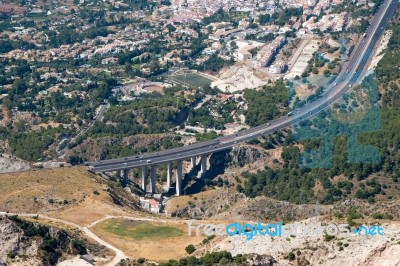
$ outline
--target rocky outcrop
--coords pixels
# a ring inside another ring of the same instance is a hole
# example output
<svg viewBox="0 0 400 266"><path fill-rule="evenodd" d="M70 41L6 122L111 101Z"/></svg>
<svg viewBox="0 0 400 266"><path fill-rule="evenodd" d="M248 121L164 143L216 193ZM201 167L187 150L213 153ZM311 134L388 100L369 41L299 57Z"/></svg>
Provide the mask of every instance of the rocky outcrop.
<svg viewBox="0 0 400 266"><path fill-rule="evenodd" d="M356 265L358 266L362 266L383 265L400 265L400 245L388 245L386 244L376 249L371 251L368 255L366 259L365 259Z"/></svg>
<svg viewBox="0 0 400 266"><path fill-rule="evenodd" d="M21 249L26 250L26 247L24 247L23 242L24 238L24 234L23 230L13 224L11 220L3 218L0 218L0 265L5 265L8 260ZM35 249L33 246L30 250Z"/></svg>
<svg viewBox="0 0 400 266"><path fill-rule="evenodd" d="M258 160L265 156L265 152L264 152L258 147L245 145L241 145L241 146L234 147L230 153L230 157L231 165L235 166L242 167L247 164L253 163Z"/></svg>
<svg viewBox="0 0 400 266"><path fill-rule="evenodd" d="M330 266L343 265L366 266L375 266L386 265L391 266L400 265L400 258L398 255L400 251L399 238L400 228L398 222L381 223L383 229L385 234L377 236L353 235L336 237L329 240L319 234L311 235L300 235L284 237L275 237L256 235L249 242L245 237L237 235L223 238L219 243L214 243L213 251L225 250L230 252L234 255L241 254L258 254L264 256L271 256L277 261L277 265L319 265ZM317 221L313 219L308 219L300 222L294 222L293 225L302 224L309 224Z"/></svg>
<svg viewBox="0 0 400 266"><path fill-rule="evenodd" d="M58 229L27 221L14 216L12 217L4 217L0 218L0 265L54 265L67 255L87 254L86 243L78 237L72 235L63 230Z"/></svg>
<svg viewBox="0 0 400 266"><path fill-rule="evenodd" d="M18 171L29 170L30 168L30 164L14 156L7 154L0 154L0 173L14 172Z"/></svg>
<svg viewBox="0 0 400 266"><path fill-rule="evenodd" d="M256 254L255 254L251 260L250 263L250 265L255 266L274 266L278 265L276 260L271 256L263 256Z"/></svg>

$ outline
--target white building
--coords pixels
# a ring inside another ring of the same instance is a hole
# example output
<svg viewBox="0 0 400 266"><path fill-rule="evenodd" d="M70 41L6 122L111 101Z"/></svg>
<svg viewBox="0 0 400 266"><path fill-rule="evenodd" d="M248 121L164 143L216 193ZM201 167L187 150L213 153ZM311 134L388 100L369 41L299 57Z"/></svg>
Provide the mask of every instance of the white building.
<svg viewBox="0 0 400 266"><path fill-rule="evenodd" d="M239 61L243 61L247 60L252 59L252 54L246 50L239 50L237 53L237 58Z"/></svg>
<svg viewBox="0 0 400 266"><path fill-rule="evenodd" d="M285 72L286 68L286 64L283 62L276 62L276 63L271 65L269 68L269 72L273 74L280 74Z"/></svg>
<svg viewBox="0 0 400 266"><path fill-rule="evenodd" d="M275 39L275 40L268 44L263 47L262 48L258 53L253 64L256 67L264 67L268 66L272 63L274 58L281 48L282 48L286 41L286 37L280 36Z"/></svg>

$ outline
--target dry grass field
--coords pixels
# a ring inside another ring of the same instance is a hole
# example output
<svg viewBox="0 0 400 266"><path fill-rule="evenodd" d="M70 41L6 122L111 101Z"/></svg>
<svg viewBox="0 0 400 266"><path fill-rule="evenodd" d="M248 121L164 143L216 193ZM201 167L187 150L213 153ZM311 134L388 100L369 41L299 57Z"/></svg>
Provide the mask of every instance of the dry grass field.
<svg viewBox="0 0 400 266"><path fill-rule="evenodd" d="M205 191L195 194L194 196L183 196L171 198L167 203L166 205L166 209L167 213L171 213L175 211L180 207L188 205L188 202L194 200L194 197L199 200L205 200L210 198L214 198L220 194L220 191L217 189L213 190Z"/></svg>
<svg viewBox="0 0 400 266"><path fill-rule="evenodd" d="M50 213L49 216L61 219L70 221L83 226L87 226L95 221L100 219L108 215L113 216L121 216L132 215L132 213L128 213L118 206L114 205L110 202L105 199L102 200L93 195L86 198L83 201L68 208ZM103 192L104 194L107 192Z"/></svg>
<svg viewBox="0 0 400 266"><path fill-rule="evenodd" d="M119 206L115 205L108 193L103 189L107 186L104 180L97 176L88 172L85 167L65 167L60 168L41 170L35 170L16 173L4 174L0 174L0 211L8 211L14 213L37 213L73 222L80 225L85 226L107 215L127 215L128 213Z"/></svg>
<svg viewBox="0 0 400 266"><path fill-rule="evenodd" d="M198 245L204 238L204 236L188 236L187 223L165 222L157 222L139 221L119 219L110 219L102 222L91 228L94 233L109 243L122 250L127 255L134 258L142 257L154 261L166 261L170 259L176 259L187 255L185 247L191 244Z"/></svg>
<svg viewBox="0 0 400 266"><path fill-rule="evenodd" d="M96 181L95 176L89 173L84 168L70 167L64 168L40 170L35 170L23 172L6 174L0 174L0 209L12 212L44 212L47 205L47 210L55 210L83 200L87 195L92 195L94 191L102 191L102 184Z"/></svg>

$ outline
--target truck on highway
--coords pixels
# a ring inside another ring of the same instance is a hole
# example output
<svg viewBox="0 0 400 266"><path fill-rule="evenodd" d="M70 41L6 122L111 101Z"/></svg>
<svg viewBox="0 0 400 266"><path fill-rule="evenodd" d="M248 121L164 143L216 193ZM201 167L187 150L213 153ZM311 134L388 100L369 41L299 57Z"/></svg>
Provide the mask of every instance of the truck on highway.
<svg viewBox="0 0 400 266"><path fill-rule="evenodd" d="M293 115L293 111L289 111L291 112L287 112L289 113L287 114L289 117Z"/></svg>

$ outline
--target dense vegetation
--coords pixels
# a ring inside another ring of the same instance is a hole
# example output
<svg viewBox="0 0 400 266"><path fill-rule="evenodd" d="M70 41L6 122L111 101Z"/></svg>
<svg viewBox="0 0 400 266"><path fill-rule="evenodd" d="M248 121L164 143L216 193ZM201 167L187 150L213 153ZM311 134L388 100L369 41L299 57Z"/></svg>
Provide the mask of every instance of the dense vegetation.
<svg viewBox="0 0 400 266"><path fill-rule="evenodd" d="M288 97L286 88L283 80L279 80L274 86L265 86L260 90L245 90L244 97L248 104L248 109L245 114L246 118L246 122L251 126L256 126L277 118L286 112L287 112L288 102Z"/></svg>
<svg viewBox="0 0 400 266"><path fill-rule="evenodd" d="M6 53L12 50L17 49L27 50L28 49L34 49L35 47L35 45L31 43L21 40L13 40L15 41L7 40L0 40L0 53Z"/></svg>
<svg viewBox="0 0 400 266"><path fill-rule="evenodd" d="M105 27L93 27L84 32L80 33L76 32L75 28L63 26L58 28L57 31L47 31L46 33L49 38L49 47L58 47L65 44L72 44L78 42L82 42L83 40L88 38L93 39L99 36L105 37L112 32ZM56 34L58 30L59 34Z"/></svg>
<svg viewBox="0 0 400 266"><path fill-rule="evenodd" d="M234 24L232 25L236 25L237 24L237 20L235 19L234 12L226 12L221 8L219 8L214 14L210 16L203 19L203 23L206 25L213 23L222 22L230 22Z"/></svg>
<svg viewBox="0 0 400 266"><path fill-rule="evenodd" d="M225 124L234 122L231 113L235 110L236 106L235 101L228 100L222 103L214 100L210 100L198 109L191 109L187 120L187 124L193 126L201 126L207 128L212 128L220 130L223 129ZM212 114L218 114L218 117L214 117L216 116Z"/></svg>
<svg viewBox="0 0 400 266"><path fill-rule="evenodd" d="M376 71L377 78L378 78L382 85L386 85L390 83L394 83L393 81L400 79L400 73L398 70L400 66L400 62L398 59L400 55L400 23L392 27L393 32L388 44L388 48L382 60L378 64ZM397 87L393 87L392 89L397 89ZM399 94L398 89L396 94Z"/></svg>
<svg viewBox="0 0 400 266"><path fill-rule="evenodd" d="M140 97L140 101L134 101L127 104L123 104L119 106L113 106L104 114L104 121L98 121L89 132L90 136L95 137L111 135L120 137L134 135L144 133L142 134L162 133L179 123L181 113L187 108L188 101L181 95L175 96L173 91L172 91L163 95L156 93L149 95L144 95Z"/></svg>
<svg viewBox="0 0 400 266"><path fill-rule="evenodd" d="M206 71L217 72L223 68L224 67L229 66L234 64L234 60L233 59L229 60L225 60L219 57L218 55L214 54L203 63L197 66L196 69L200 71Z"/></svg>
<svg viewBox="0 0 400 266"><path fill-rule="evenodd" d="M44 92L56 83L55 78L50 77L46 80L38 74L26 60L4 59L0 60L0 85L11 85L11 89L3 90L0 86L0 93L6 93L9 95L1 99L0 103L3 107L0 113L1 119L5 116L12 117L18 112L31 112L31 118L21 118L13 122L8 123L0 129L4 137L3 140L8 140L12 153L17 156L26 160L33 161L54 155L54 148L52 153L45 153L51 145L56 143L64 137L76 135L79 128L93 119L95 107L99 106L103 101L111 96L111 89L117 85L117 81L106 74L100 73L95 76L88 74L86 84L65 84L64 92L82 91L82 95L75 95L67 96L61 91L50 92L51 97L45 98L40 97L40 92ZM60 124L54 127L50 126L41 127L40 124L46 124L52 122ZM74 123L77 127L62 126ZM11 71L6 72L6 67L10 67ZM61 65L53 68L63 67Z"/></svg>
<svg viewBox="0 0 400 266"><path fill-rule="evenodd" d="M12 149L12 153L17 156L26 160L31 161L36 161L43 158L45 156L43 153L50 145L54 143L57 139L56 135L61 133L60 128L48 128L50 129L41 128L40 130L27 132L22 131L14 134L9 143Z"/></svg>
<svg viewBox="0 0 400 266"><path fill-rule="evenodd" d="M270 23L283 26L286 23L293 17L299 18L302 16L303 12L303 8L285 8L278 11L280 12L275 12L270 15L271 14L264 14L259 16L259 22L261 25L265 25Z"/></svg>
<svg viewBox="0 0 400 266"><path fill-rule="evenodd" d="M377 0L373 1L374 3L374 7L372 8L369 7L364 5L365 6L353 5L351 1L352 0L344 0L343 2L334 6L331 13L335 13L348 12L353 15L351 16L354 18L358 18L362 16L366 16L371 15L376 12L377 9L382 1L383 0Z"/></svg>
<svg viewBox="0 0 400 266"><path fill-rule="evenodd" d="M163 266L173 266L196 265L209 265L207 266L216 265L245 265L247 260L246 256L240 254L236 256L232 256L230 252L224 251L220 251L222 252L217 252L207 253L201 257L197 258L193 256L182 258L179 261L175 260L171 260L167 262L161 263L158 265Z"/></svg>

